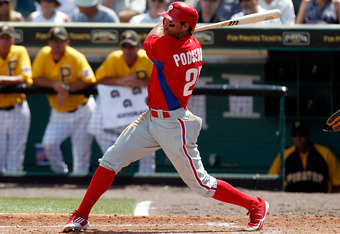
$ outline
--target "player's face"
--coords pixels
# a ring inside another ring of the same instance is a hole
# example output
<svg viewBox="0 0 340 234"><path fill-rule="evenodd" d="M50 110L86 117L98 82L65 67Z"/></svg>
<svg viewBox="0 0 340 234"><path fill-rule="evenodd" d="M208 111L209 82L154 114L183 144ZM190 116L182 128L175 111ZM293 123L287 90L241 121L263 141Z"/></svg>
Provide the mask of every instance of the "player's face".
<svg viewBox="0 0 340 234"><path fill-rule="evenodd" d="M69 41L60 40L60 39L55 37L48 41L48 43L52 50L53 55L63 56L65 52L67 45L68 47Z"/></svg>
<svg viewBox="0 0 340 234"><path fill-rule="evenodd" d="M5 0L7 1L0 1L0 11L1 15L5 15L9 13L9 1Z"/></svg>
<svg viewBox="0 0 340 234"><path fill-rule="evenodd" d="M150 11L158 13L160 13L166 10L169 4L167 1L163 0L148 0L148 4Z"/></svg>
<svg viewBox="0 0 340 234"><path fill-rule="evenodd" d="M42 12L46 13L47 14L52 13L54 12L56 7L57 7L56 3L53 1L45 0L41 0L40 3L41 8Z"/></svg>
<svg viewBox="0 0 340 234"><path fill-rule="evenodd" d="M300 133L293 135L292 138L294 145L299 149L303 149L307 147L309 142L309 136L305 134L298 134Z"/></svg>
<svg viewBox="0 0 340 234"><path fill-rule="evenodd" d="M12 44L13 46L15 39L8 35L5 34L0 36L0 48L1 56L8 56L6 55L10 52L9 51Z"/></svg>
<svg viewBox="0 0 340 234"><path fill-rule="evenodd" d="M177 22L169 20L164 18L163 20L163 24L164 34L167 34L173 36L177 38L180 38L183 33L183 32L187 31L187 28L185 23Z"/></svg>
<svg viewBox="0 0 340 234"><path fill-rule="evenodd" d="M245 14L248 14L253 13L253 12L255 9L257 5L257 0L240 0L240 4L242 8L245 12Z"/></svg>
<svg viewBox="0 0 340 234"><path fill-rule="evenodd" d="M200 3L202 7L202 11L203 11L207 14L215 14L216 11L219 5L220 1L218 0L200 0Z"/></svg>
<svg viewBox="0 0 340 234"><path fill-rule="evenodd" d="M129 64L133 64L136 60L138 56L138 50L140 49L140 45L134 46L128 43L125 43L120 46L120 47L123 52L123 56L127 63Z"/></svg>

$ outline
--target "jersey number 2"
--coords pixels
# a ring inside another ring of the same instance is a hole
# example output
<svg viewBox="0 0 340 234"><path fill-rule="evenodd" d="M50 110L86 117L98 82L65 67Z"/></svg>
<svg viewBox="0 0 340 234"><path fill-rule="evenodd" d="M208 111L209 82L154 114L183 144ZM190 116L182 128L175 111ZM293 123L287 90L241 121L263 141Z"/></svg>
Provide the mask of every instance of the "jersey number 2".
<svg viewBox="0 0 340 234"><path fill-rule="evenodd" d="M199 77L199 76L202 66L199 66L199 69L193 68L187 70L185 80L186 78L186 82L189 82L185 84L183 92L183 96L187 96L191 95L193 91L193 87L196 83Z"/></svg>

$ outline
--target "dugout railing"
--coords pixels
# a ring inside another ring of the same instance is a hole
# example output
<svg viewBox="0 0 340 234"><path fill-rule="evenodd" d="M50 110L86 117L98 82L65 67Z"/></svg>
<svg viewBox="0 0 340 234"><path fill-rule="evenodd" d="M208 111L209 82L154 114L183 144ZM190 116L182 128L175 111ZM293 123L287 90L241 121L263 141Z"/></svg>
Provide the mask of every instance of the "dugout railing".
<svg viewBox="0 0 340 234"><path fill-rule="evenodd" d="M279 116L276 118L277 122L277 128L272 130L272 137L276 137L278 142L278 147L277 151L281 153L281 161L283 161L283 154L286 144L286 127L285 104L285 98L287 94L287 88L284 86L257 84L259 85L243 85L221 84L198 84L194 90L193 97L198 96L212 96L219 97L240 96L265 97L269 99L277 100L277 104L279 111ZM36 134L31 132L39 132L41 136L46 122L33 120L31 126L29 139L27 144L32 145L26 151L26 157L31 159L25 161L25 168L23 173L11 174L4 174L0 175L0 181L5 182L26 182L57 183L87 183L94 172L94 169L87 175L74 175L71 173L67 175L56 174L49 171L48 166L42 167L38 165L32 166L35 156L34 151L29 150L37 139ZM270 176L263 173L257 173L255 168L253 173L243 173L228 172L228 168L223 168L211 174L219 178L223 178L237 186L242 186L251 188L268 189L283 189L285 169L283 164L281 164L281 174L277 176ZM118 174L118 183L156 183L181 184L179 176L175 173L167 171L162 172L162 169L154 174L137 174L134 166L122 173ZM42 88L33 85L29 86L24 85L8 86L0 85L0 93L24 93L27 95L32 114L32 118L40 118L40 113L48 111L34 106L40 102L44 102L44 98L35 96L55 93L54 89ZM71 94L76 94L97 95L97 90L95 85L86 89ZM245 125L237 130L243 132L243 135L248 135L248 129ZM98 164L95 160L92 164L93 168ZM207 101L207 111L211 110ZM64 155L65 158L73 158L69 155ZM215 133L210 133L211 137L214 138ZM253 159L254 161L258 160L255 155ZM48 109L46 105L42 108ZM242 143L249 145L246 141ZM261 128L260 124L257 128ZM228 158L228 155L223 156ZM244 156L238 155L242 158Z"/></svg>

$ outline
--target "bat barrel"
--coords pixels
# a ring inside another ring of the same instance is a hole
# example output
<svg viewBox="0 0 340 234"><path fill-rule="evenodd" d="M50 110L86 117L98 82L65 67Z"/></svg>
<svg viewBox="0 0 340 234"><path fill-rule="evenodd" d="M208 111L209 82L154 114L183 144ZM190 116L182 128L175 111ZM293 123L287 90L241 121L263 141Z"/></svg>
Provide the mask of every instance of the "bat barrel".
<svg viewBox="0 0 340 234"><path fill-rule="evenodd" d="M195 32L203 31L204 30L213 29L217 28L234 26L239 25L249 24L263 21L275 19L279 18L281 15L281 13L279 9L275 9L273 10L269 10L264 12L251 14L230 20L228 20L220 22L199 27L195 29Z"/></svg>

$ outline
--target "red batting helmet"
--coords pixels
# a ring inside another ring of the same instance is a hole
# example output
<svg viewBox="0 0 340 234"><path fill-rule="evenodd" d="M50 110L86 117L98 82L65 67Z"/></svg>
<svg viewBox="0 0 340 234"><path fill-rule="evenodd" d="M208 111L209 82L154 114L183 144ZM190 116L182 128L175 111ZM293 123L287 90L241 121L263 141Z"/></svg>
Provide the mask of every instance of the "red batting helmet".
<svg viewBox="0 0 340 234"><path fill-rule="evenodd" d="M193 32L194 30L198 20L198 14L195 8L192 6L186 3L182 2L172 2L174 3L170 4L166 12L160 13L158 14L169 20L177 22L184 22L188 23L191 27Z"/></svg>

